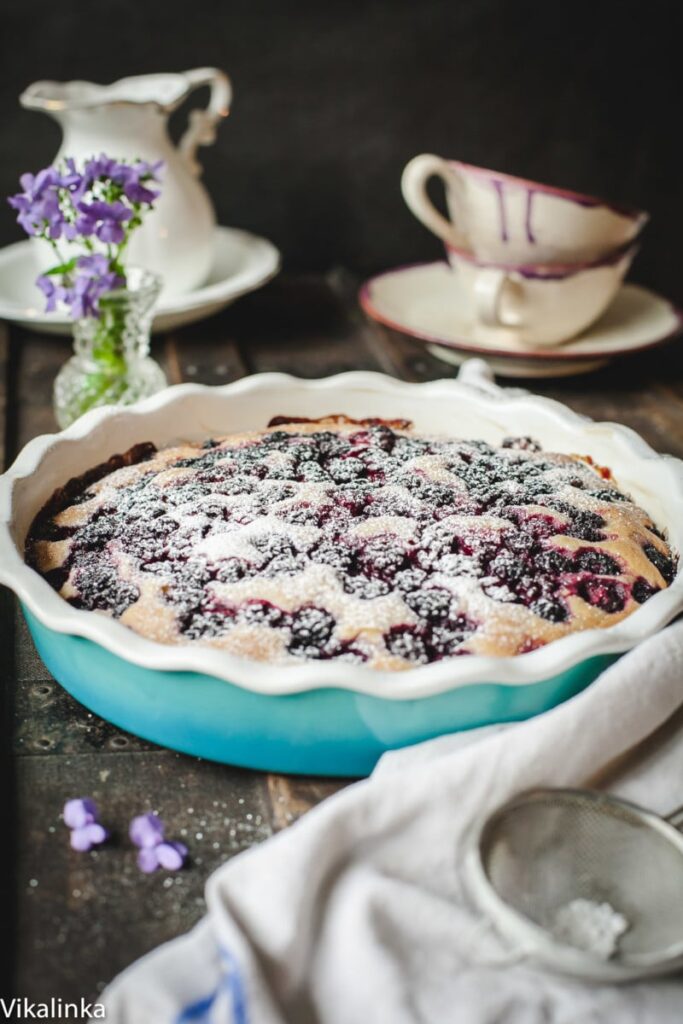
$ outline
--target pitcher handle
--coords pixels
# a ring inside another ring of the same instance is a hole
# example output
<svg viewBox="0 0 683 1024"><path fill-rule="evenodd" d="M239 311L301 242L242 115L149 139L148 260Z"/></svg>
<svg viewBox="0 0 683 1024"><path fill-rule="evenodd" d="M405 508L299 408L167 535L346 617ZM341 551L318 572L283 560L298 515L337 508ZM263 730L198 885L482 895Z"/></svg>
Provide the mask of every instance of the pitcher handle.
<svg viewBox="0 0 683 1024"><path fill-rule="evenodd" d="M198 147L214 144L218 124L229 114L232 97L232 86L229 77L220 69L207 67L188 71L182 74L188 84L188 92L207 85L211 87L209 103L206 109L195 109L190 112L188 126L179 143L179 149L185 158L193 175L198 176L202 169L196 155Z"/></svg>

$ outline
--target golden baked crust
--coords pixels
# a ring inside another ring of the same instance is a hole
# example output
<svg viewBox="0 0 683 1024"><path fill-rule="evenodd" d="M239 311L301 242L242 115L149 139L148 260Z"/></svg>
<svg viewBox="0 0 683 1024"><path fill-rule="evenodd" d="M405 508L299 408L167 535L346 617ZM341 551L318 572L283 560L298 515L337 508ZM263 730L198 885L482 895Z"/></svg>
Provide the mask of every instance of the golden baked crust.
<svg viewBox="0 0 683 1024"><path fill-rule="evenodd" d="M276 418L267 429L156 450L152 444L139 445L58 490L34 521L26 545L26 559L73 605L117 617L134 631L162 643L208 644L245 657L284 663L305 659L340 659L396 670L464 654L511 655L524 653L577 630L613 625L672 581L675 557L648 515L617 488L609 473L584 456L544 453L529 438L507 439L500 448L482 442L415 435L408 421L352 420L340 414L313 421Z"/></svg>

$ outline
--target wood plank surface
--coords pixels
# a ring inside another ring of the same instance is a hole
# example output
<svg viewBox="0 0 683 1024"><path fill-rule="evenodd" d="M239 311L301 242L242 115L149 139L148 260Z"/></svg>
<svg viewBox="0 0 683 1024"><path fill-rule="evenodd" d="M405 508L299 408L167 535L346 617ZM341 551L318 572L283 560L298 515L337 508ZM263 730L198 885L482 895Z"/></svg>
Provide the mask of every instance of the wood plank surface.
<svg viewBox="0 0 683 1024"><path fill-rule="evenodd" d="M163 750L100 721L66 694L43 667L11 596L4 590L0 598L4 741L1 752L8 840L4 853L11 860L3 876L3 927L16 954L15 993L32 999L93 997L117 972L151 948L191 927L204 912L203 887L206 877L222 861L282 829L344 784L338 781L270 775L222 766ZM283 277L206 322L155 339L154 350L171 380L222 384L252 372L285 371L312 378L351 369L377 369L413 381L452 376L455 371L430 355L422 345L365 320L356 303L357 281L339 269L327 276ZM521 383L594 417L622 421L640 432L654 447L683 457L683 348L675 342L584 378ZM52 381L70 351L69 340L0 326L0 436L3 456L8 462L32 436L55 429L51 408ZM126 833L131 816L149 810L156 810L167 820L171 835L188 842L192 865L180 875L141 875ZM94 795L114 836L111 845L85 855L71 852L59 812L67 797Z"/></svg>

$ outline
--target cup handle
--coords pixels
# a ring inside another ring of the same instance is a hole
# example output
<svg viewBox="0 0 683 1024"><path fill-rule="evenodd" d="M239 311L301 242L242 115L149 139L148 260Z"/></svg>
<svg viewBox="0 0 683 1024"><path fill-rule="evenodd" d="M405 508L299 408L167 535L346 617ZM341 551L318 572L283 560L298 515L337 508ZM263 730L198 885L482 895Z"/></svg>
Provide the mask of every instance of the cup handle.
<svg viewBox="0 0 683 1024"><path fill-rule="evenodd" d="M496 268L485 268L480 271L476 278L474 288L476 311L481 322L487 326L496 327L519 327L522 323L520 311L509 306L514 298L515 283L506 271ZM504 298L508 300L506 304L508 308L503 307Z"/></svg>
<svg viewBox="0 0 683 1024"><path fill-rule="evenodd" d="M447 187L451 184L453 175L448 163L440 157L430 154L421 154L412 159L405 167L402 175L401 186L403 197L411 212L431 231L444 241L453 244L459 243L454 225L435 208L426 191L426 186L429 179L434 176L440 177Z"/></svg>
<svg viewBox="0 0 683 1024"><path fill-rule="evenodd" d="M221 120L229 114L232 97L232 85L227 75L220 69L207 67L184 72L183 76L188 84L188 92L204 86L210 86L211 92L208 106L204 109L191 110L189 117L189 124L179 143L179 149L186 160L193 175L198 176L202 169L196 155L198 147L214 144L216 136L216 129Z"/></svg>

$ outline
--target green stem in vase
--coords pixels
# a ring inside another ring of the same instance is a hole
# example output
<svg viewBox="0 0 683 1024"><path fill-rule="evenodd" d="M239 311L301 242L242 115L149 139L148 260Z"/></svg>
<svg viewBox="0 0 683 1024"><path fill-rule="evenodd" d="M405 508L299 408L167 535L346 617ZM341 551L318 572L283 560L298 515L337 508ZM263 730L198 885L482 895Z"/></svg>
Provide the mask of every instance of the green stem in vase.
<svg viewBox="0 0 683 1024"><path fill-rule="evenodd" d="M74 328L75 354L61 369L55 384L55 406L60 426L65 426L89 410L105 405L126 405L156 392L167 385L163 371L149 356L149 336L153 305L160 288L159 278L135 267L128 275L125 287L101 297L97 317L83 317L78 320Z"/></svg>
<svg viewBox="0 0 683 1024"><path fill-rule="evenodd" d="M125 349L126 311L122 303L113 299L102 299L100 303L100 316L96 323L88 360L92 368L84 377L82 392L75 400L75 414L80 415L92 408L104 404L115 404L123 397L128 386L128 363Z"/></svg>

